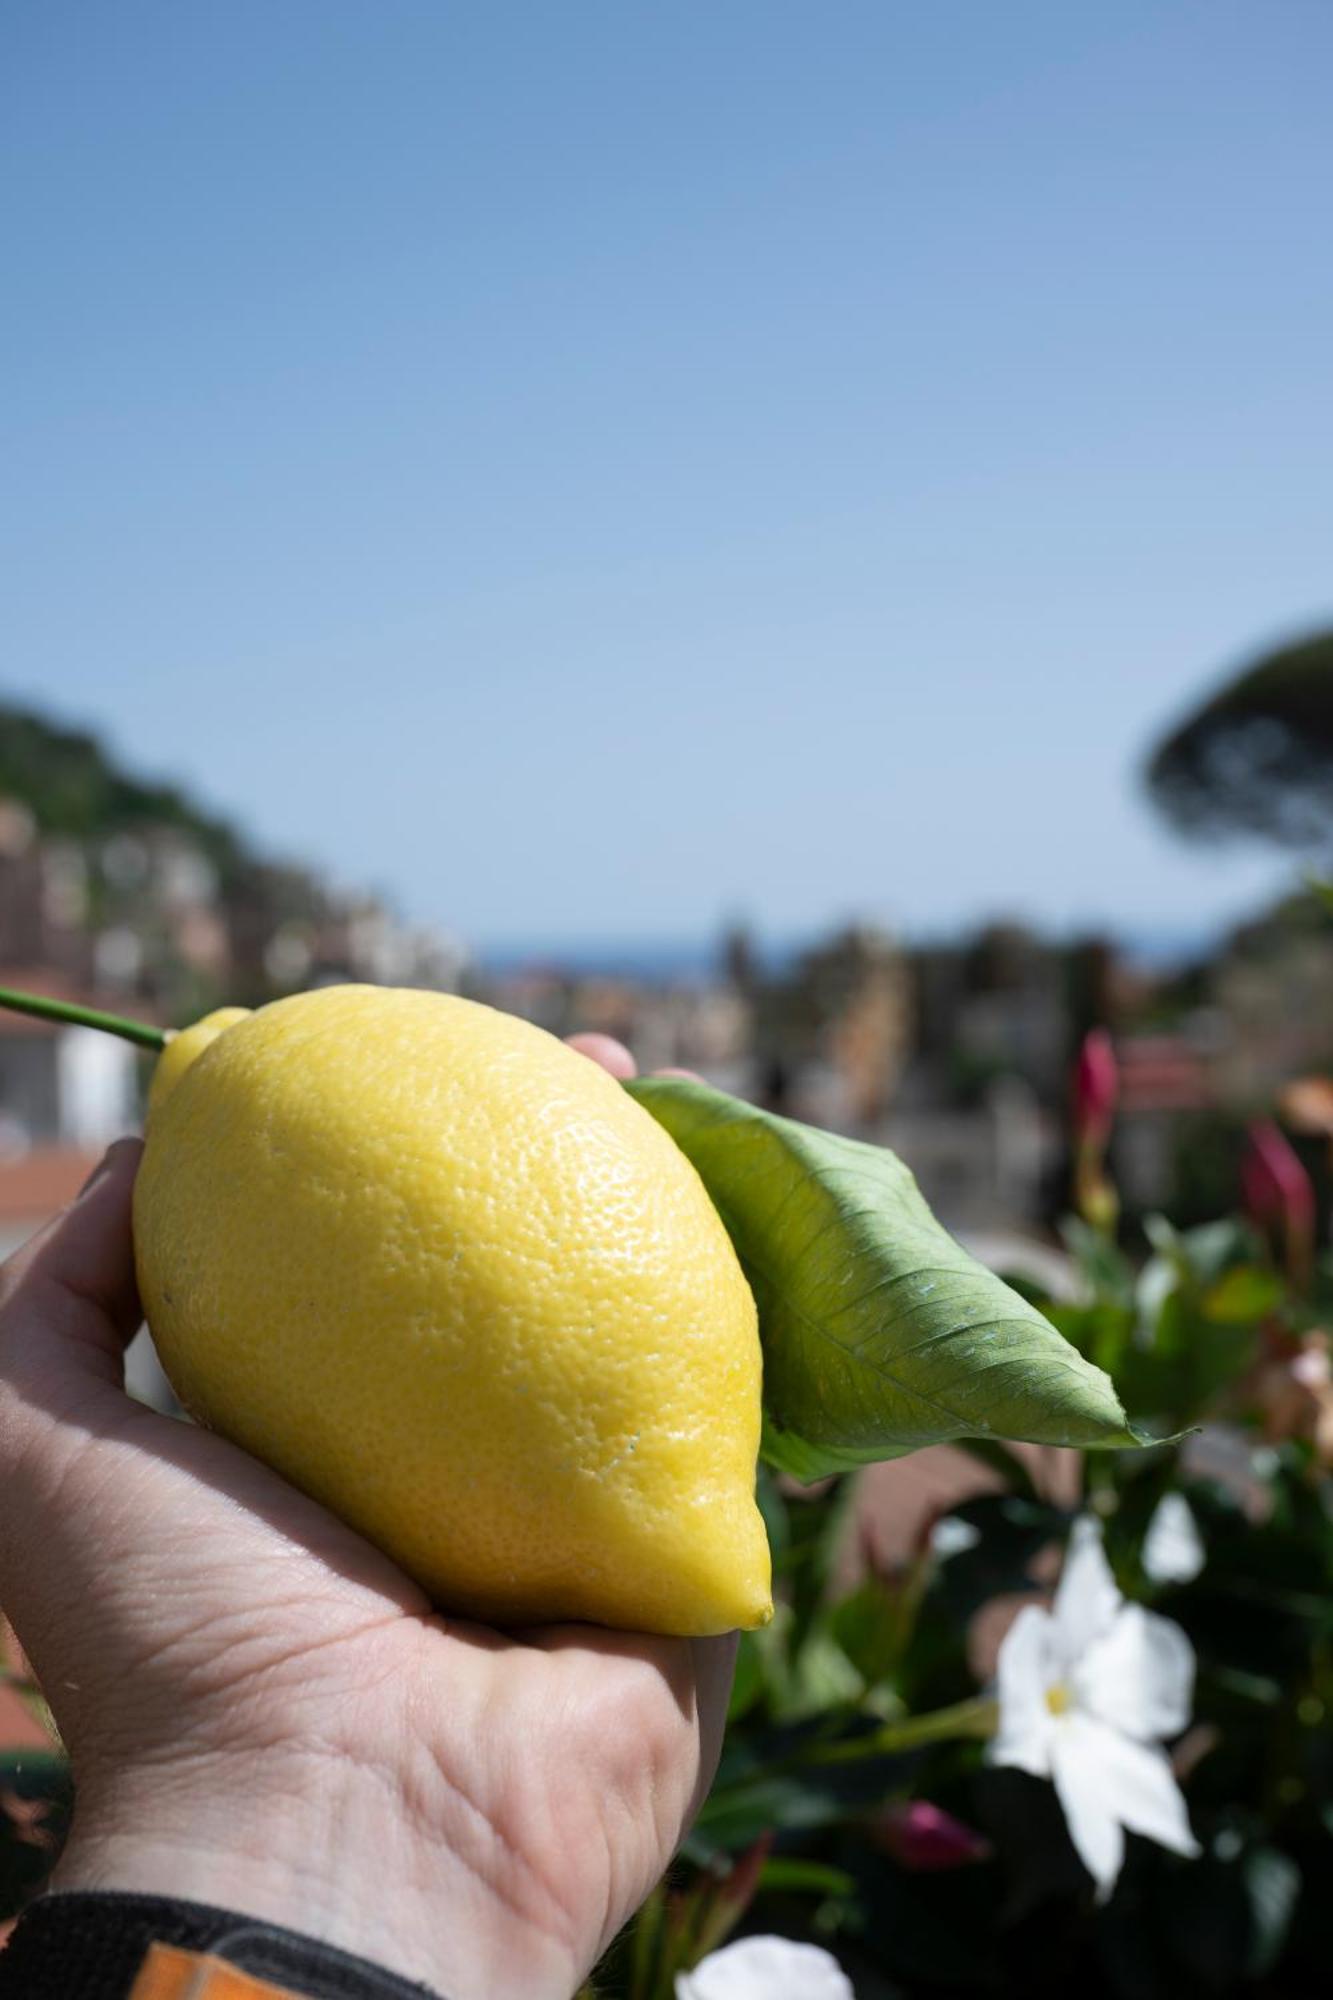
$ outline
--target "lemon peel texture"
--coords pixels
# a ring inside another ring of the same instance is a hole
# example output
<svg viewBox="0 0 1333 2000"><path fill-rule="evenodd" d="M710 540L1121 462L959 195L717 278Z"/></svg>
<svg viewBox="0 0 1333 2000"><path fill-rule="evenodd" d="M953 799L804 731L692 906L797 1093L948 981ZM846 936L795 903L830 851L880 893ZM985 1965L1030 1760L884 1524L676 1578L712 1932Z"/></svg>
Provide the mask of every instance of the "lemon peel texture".
<svg viewBox="0 0 1333 2000"><path fill-rule="evenodd" d="M189 1411L287 1476L390 1554L446 1609L508 1625L572 1619L688 1636L762 1624L771 1613L769 1553L753 1490L760 1428L760 1355L754 1303L727 1235L693 1167L652 1118L597 1066L536 1027L467 1000L415 991L349 986L297 995L255 1011L225 1009L172 1039L159 1063L135 1202L136 1261L147 1316L169 1377Z"/></svg>

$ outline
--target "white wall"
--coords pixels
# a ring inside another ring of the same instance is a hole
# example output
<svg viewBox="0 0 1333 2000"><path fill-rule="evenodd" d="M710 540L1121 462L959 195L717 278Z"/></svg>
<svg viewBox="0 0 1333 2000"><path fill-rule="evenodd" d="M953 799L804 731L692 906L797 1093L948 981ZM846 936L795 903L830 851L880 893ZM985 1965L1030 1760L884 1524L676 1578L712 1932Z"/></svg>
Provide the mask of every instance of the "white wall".
<svg viewBox="0 0 1333 2000"><path fill-rule="evenodd" d="M76 1026L62 1031L56 1047L60 1110L60 1141L94 1149L135 1128L138 1123L135 1053L131 1044L98 1030Z"/></svg>

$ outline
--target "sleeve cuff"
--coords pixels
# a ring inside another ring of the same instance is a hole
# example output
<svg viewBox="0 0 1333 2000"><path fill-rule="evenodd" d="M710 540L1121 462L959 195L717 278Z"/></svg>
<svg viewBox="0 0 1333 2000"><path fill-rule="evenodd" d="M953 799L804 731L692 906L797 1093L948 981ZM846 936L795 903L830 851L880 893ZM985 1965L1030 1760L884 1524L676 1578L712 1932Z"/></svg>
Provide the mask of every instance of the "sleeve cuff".
<svg viewBox="0 0 1333 2000"><path fill-rule="evenodd" d="M110 1892L49 1894L28 1906L0 1954L0 2000L444 2000L442 1995L314 1939L252 1917L175 1899Z"/></svg>

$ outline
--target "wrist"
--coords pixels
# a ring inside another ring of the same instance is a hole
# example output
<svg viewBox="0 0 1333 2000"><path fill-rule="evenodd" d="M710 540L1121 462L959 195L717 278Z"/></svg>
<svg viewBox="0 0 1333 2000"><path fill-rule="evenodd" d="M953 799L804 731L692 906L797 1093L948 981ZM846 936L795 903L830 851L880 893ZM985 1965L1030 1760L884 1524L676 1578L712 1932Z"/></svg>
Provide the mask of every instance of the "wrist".
<svg viewBox="0 0 1333 2000"><path fill-rule="evenodd" d="M582 1973L565 1941L514 1915L467 1860L465 1845L413 1822L409 1806L376 1774L331 1758L286 1776L256 1762L245 1787L219 1783L216 1771L180 1766L165 1781L161 1773L121 1773L111 1786L80 1788L71 1835L50 1886L59 1891L109 1890L170 1897L226 1908L305 1934L433 1989L447 2000L569 2000Z"/></svg>

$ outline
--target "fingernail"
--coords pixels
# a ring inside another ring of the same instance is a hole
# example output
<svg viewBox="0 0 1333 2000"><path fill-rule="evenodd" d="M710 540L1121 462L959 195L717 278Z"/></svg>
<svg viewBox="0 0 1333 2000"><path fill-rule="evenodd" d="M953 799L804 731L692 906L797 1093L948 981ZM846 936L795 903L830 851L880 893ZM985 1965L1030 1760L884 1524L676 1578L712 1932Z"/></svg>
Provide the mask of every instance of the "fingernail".
<svg viewBox="0 0 1333 2000"><path fill-rule="evenodd" d="M82 1185L76 1199L81 1200L98 1186L111 1172L115 1165L115 1157L121 1148L136 1143L131 1135L125 1135L109 1145Z"/></svg>

